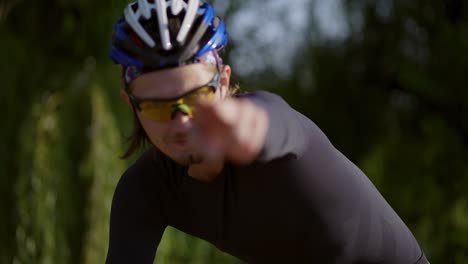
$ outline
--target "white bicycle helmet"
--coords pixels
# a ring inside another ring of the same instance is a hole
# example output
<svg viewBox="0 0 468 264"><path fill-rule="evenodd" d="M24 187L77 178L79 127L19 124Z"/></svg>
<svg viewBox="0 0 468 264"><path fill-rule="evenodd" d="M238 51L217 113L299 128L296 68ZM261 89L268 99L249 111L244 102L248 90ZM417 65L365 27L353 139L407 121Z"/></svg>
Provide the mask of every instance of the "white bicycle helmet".
<svg viewBox="0 0 468 264"><path fill-rule="evenodd" d="M114 33L112 39L110 56L113 61L125 67L135 67L141 70L155 70L179 66L198 62L197 58L209 51L220 51L227 43L227 33L223 21L215 15L213 7L203 0L139 0L128 5L124 11L124 16L117 20L114 27Z"/></svg>

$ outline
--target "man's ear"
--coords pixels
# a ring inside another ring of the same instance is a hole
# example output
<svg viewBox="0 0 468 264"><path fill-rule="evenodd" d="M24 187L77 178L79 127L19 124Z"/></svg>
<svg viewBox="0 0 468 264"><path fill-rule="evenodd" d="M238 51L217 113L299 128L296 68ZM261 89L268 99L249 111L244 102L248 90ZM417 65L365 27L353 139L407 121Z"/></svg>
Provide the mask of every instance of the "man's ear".
<svg viewBox="0 0 468 264"><path fill-rule="evenodd" d="M130 109L132 109L132 104L131 104L129 96L127 92L123 89L120 91L120 95L121 97Z"/></svg>
<svg viewBox="0 0 468 264"><path fill-rule="evenodd" d="M231 67L228 65L224 65L221 71L220 80L220 86L221 94L223 98L227 96L229 92L230 81L231 73Z"/></svg>

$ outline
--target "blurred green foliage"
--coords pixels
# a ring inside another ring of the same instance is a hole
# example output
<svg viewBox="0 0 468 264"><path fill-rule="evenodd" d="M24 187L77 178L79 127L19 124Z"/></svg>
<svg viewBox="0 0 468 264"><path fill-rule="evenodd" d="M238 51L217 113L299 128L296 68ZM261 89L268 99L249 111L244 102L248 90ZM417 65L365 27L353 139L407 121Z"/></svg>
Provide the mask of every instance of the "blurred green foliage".
<svg viewBox="0 0 468 264"><path fill-rule="evenodd" d="M291 63L291 75L280 75L268 67L253 74L233 77L245 89L269 89L282 95L295 108L307 115L320 126L340 150L364 170L414 233L433 263L468 263L468 92L465 73L468 68L468 5L461 0L427 1L382 0L376 1L343 0L350 25L354 23L352 14L360 16L361 26L354 26L348 36L340 40L328 39L318 41L314 19L308 19L310 24ZM118 97L120 70L108 60L108 45L114 20L121 14L126 1L57 0L43 1L4 0L0 4L0 79L3 88L0 103L4 113L0 149L0 263L103 263L107 249L109 212L114 187L129 162L118 158L123 153L125 136L130 132L132 116ZM204 242L168 227L159 248L156 262L161 263L240 263L236 260ZM228 20L248 1L227 1L225 15ZM226 55L229 61L236 59L228 57L242 40L231 43Z"/></svg>

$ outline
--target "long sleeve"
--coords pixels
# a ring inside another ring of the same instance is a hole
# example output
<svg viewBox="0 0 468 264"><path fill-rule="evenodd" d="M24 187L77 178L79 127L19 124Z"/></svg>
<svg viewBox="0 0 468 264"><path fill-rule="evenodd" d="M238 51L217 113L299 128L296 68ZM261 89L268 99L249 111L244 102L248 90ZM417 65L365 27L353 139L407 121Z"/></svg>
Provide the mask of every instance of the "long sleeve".
<svg viewBox="0 0 468 264"><path fill-rule="evenodd" d="M118 184L113 199L112 204L110 226L110 237L108 253L106 263L110 264L125 263L132 263L149 264L153 263L156 251L163 233L166 226L161 207L162 203L158 201L157 190L155 183L156 175L149 175L148 170L138 168L134 165L123 175Z"/></svg>
<svg viewBox="0 0 468 264"><path fill-rule="evenodd" d="M275 244L255 243L256 252L247 254L246 259L256 259L262 263L274 263L285 262L293 256L300 260L314 260L321 263L425 263L423 253L414 236L405 224L363 172L337 149L333 145L323 132L313 122L291 108L278 96L265 92L256 92L246 96L267 111L269 119L269 127L262 151L257 159L260 164L244 168L238 172L246 177L238 177L238 184L244 186L243 202L256 209L249 212L264 211L272 215L266 223L251 224L256 218L249 218L248 226L255 226L246 233L258 232L260 237L271 237L272 229L277 234L282 231L279 226L286 227L292 230L281 235L285 241L300 242L296 244L290 242L277 249ZM266 252L286 252L291 252L280 261L281 254L269 256ZM288 237L292 234L301 238ZM264 202L259 206L258 199Z"/></svg>
<svg viewBox="0 0 468 264"><path fill-rule="evenodd" d="M307 130L303 127L305 123L308 123L307 118L300 113L291 108L282 98L277 95L263 91L258 91L249 93L243 97L253 102L268 112L269 125L264 145L257 159L260 162L266 162L289 155L300 156L306 149L310 135L307 134Z"/></svg>

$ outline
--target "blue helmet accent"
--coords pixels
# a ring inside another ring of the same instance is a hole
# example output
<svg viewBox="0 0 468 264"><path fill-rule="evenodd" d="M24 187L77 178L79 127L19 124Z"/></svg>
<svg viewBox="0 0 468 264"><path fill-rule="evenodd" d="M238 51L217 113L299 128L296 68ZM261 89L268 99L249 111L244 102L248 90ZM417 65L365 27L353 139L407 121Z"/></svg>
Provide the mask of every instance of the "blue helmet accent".
<svg viewBox="0 0 468 264"><path fill-rule="evenodd" d="M127 35L122 28L122 27L125 23L125 21L121 18L119 19L118 19L114 26L115 37L120 41L123 41L127 36Z"/></svg>
<svg viewBox="0 0 468 264"><path fill-rule="evenodd" d="M135 59L118 49L111 45L111 49L110 56L113 62L125 66L129 67L130 66L134 66L139 68L143 68L144 64L136 59Z"/></svg>
<svg viewBox="0 0 468 264"><path fill-rule="evenodd" d="M144 67L143 63L132 57L128 55L121 50L117 48L111 42L110 49L110 57L113 62L119 64L126 66L134 66L140 68ZM114 29L114 36L116 41L124 41L128 36L125 32L122 27L125 25L125 21L121 18L119 18L115 24Z"/></svg>
<svg viewBox="0 0 468 264"><path fill-rule="evenodd" d="M218 51L226 46L228 37L224 22L216 16L213 8L206 0L139 0L128 5L125 10L125 16L119 18L114 25L114 32L111 44L110 57L116 63L125 66L132 66L142 69L155 70L195 63L198 57L207 52L214 50ZM181 5L181 1L186 3Z"/></svg>
<svg viewBox="0 0 468 264"><path fill-rule="evenodd" d="M206 24L211 24L212 21L215 15L215 14L214 10L212 6L208 4L205 8L199 8L199 12L202 14L204 14L202 22Z"/></svg>
<svg viewBox="0 0 468 264"><path fill-rule="evenodd" d="M205 53L212 50L217 50L227 45L227 31L226 33L224 22L220 20L218 27L215 29L215 32L212 37L206 44L206 45L199 50L195 56L197 57L200 56Z"/></svg>

